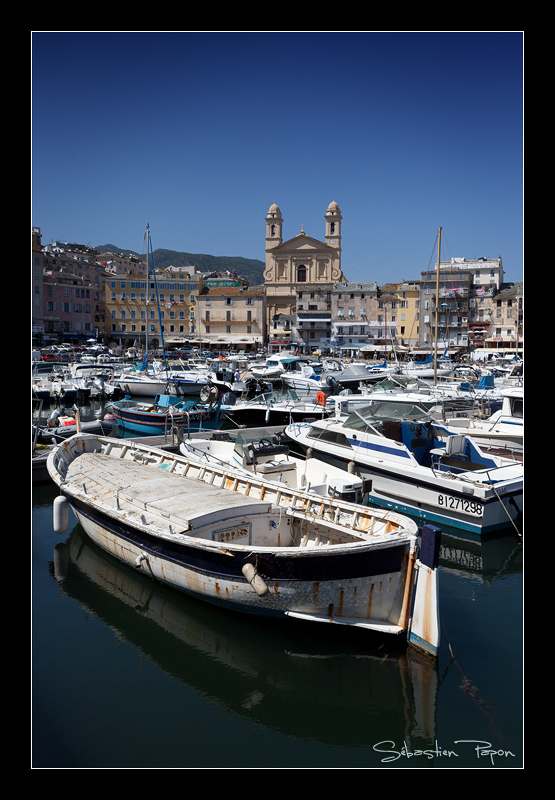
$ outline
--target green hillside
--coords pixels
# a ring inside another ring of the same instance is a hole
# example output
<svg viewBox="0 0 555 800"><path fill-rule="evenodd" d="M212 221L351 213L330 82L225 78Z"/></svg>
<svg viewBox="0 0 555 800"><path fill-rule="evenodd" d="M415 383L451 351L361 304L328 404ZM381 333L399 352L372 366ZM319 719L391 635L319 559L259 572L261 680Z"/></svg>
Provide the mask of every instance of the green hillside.
<svg viewBox="0 0 555 800"><path fill-rule="evenodd" d="M251 285L263 284L264 262L256 259L249 259L238 256L216 256L205 254L194 254L163 249L158 249L153 252L154 267L158 269L163 269L169 266L196 266L200 272L205 272L229 270L234 272L249 281ZM123 249L111 244L95 246L99 252L110 252L120 254L133 254L146 261L146 256L127 249Z"/></svg>

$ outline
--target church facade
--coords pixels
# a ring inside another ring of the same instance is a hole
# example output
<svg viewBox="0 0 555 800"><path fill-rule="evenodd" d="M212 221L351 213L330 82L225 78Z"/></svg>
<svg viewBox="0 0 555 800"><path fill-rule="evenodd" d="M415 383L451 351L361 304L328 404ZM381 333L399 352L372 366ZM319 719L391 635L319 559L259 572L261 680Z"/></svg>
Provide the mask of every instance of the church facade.
<svg viewBox="0 0 555 800"><path fill-rule="evenodd" d="M267 310L267 328L271 336L279 315L298 316L299 305L303 306L303 316L310 322L310 310L305 311L306 303L299 303L299 298L314 296L320 303L314 303L314 323L322 317L322 304L327 304L327 296L336 282L345 280L341 265L341 226L342 218L338 204L334 201L328 206L325 216L325 227L324 240L320 241L306 234L303 228L294 238L283 240L283 217L279 206L273 203L266 216L266 255L264 276Z"/></svg>

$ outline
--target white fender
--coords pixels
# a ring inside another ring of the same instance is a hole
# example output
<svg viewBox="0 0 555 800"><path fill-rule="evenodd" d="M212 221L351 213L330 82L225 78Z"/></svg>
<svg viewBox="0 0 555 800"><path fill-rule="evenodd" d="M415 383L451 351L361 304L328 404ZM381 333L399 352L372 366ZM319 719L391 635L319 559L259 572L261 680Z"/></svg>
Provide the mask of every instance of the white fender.
<svg viewBox="0 0 555 800"><path fill-rule="evenodd" d="M242 568L242 573L259 596L265 596L269 590L267 585L258 573L253 565L249 563L245 563Z"/></svg>
<svg viewBox="0 0 555 800"><path fill-rule="evenodd" d="M68 502L66 497L60 495L54 499L53 506L53 527L55 532L60 534L66 532L68 525Z"/></svg>

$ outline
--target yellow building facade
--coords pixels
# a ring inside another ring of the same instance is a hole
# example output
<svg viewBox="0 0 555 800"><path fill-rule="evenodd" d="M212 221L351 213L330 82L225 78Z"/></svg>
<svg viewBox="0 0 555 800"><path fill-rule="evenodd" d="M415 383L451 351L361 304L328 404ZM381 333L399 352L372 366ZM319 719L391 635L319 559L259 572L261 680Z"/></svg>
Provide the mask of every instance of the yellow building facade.
<svg viewBox="0 0 555 800"><path fill-rule="evenodd" d="M106 314L105 321L105 336L125 346L134 346L143 348L148 339L148 349L156 349L162 346L162 338L165 346L180 345L198 339L197 320L197 296L202 287L202 276L194 272L194 268L169 267L147 277L145 263L138 259L131 265L119 263L115 260L105 265L110 274L105 279Z"/></svg>

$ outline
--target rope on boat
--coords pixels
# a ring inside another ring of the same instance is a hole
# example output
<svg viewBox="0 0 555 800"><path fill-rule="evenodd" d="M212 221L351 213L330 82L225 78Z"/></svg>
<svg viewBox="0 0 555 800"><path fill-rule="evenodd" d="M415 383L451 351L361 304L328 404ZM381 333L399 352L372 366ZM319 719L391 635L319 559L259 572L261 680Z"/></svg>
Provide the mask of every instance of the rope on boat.
<svg viewBox="0 0 555 800"><path fill-rule="evenodd" d="M500 503L516 533L519 538L521 538L522 534L515 522L512 518L502 499L497 491L495 486L493 482L489 476L489 471L485 471L487 472L491 487ZM515 503L515 507L518 513L521 513Z"/></svg>

